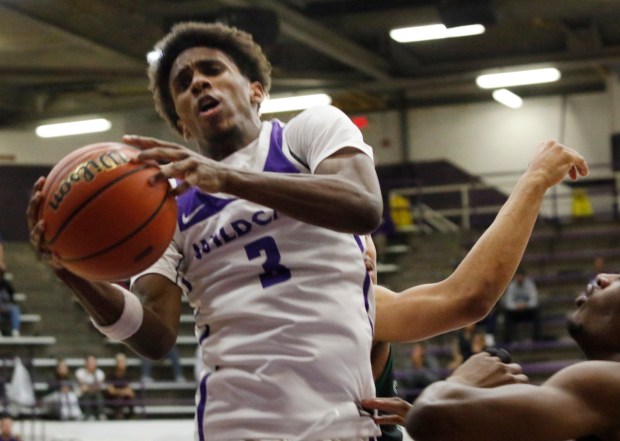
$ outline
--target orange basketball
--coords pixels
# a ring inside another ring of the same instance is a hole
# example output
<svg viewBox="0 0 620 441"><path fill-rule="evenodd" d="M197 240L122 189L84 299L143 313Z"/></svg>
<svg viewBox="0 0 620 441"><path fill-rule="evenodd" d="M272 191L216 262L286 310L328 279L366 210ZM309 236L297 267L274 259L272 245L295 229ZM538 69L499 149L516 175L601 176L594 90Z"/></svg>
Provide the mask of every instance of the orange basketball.
<svg viewBox="0 0 620 441"><path fill-rule="evenodd" d="M85 146L72 152L60 161L49 173L42 191L45 196L41 206L40 216L46 223L45 244L67 269L87 279L114 281L125 280L150 266L161 256L171 241L176 226L177 212L176 200L169 193L169 185L167 181L158 182L154 185L148 183L148 179L159 171L156 166L129 162L140 151L130 146L118 143L104 142Z"/></svg>

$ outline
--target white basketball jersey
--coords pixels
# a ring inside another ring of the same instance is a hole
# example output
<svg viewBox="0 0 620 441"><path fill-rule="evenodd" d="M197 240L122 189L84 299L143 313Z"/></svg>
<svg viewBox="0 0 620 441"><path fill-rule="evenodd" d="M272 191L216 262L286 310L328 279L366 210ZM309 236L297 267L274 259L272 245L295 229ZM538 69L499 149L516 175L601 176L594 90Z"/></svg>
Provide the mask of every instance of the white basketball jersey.
<svg viewBox="0 0 620 441"><path fill-rule="evenodd" d="M374 301L371 284L363 260L363 241L358 237L302 223L266 207L224 194L206 194L194 188L178 197L179 219L173 242L162 259L146 272L163 274L181 286L195 311L196 331L206 368L197 391L197 440L296 439L316 440L375 436L380 433L372 420L358 405L360 399L374 396L374 385L369 361L374 315ZM344 146L356 147L370 154L370 148L363 143L361 135L344 114L331 106L304 112L285 127L277 121L263 123L259 140L223 160L235 167L258 171L288 173L310 172L326 157ZM344 121L348 125L344 131L334 129Z"/></svg>

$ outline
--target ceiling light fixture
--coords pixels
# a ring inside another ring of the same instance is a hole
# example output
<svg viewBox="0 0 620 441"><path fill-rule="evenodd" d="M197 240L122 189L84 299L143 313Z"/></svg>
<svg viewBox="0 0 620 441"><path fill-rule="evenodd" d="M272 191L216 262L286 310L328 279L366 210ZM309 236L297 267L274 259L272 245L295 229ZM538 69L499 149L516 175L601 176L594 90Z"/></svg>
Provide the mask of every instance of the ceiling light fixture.
<svg viewBox="0 0 620 441"><path fill-rule="evenodd" d="M35 131L37 135L42 138L46 138L66 136L107 131L111 128L111 123L108 119L101 118L86 120L52 124L41 125L37 127Z"/></svg>
<svg viewBox="0 0 620 441"><path fill-rule="evenodd" d="M485 28L482 24L477 24L447 28L442 24L435 24L431 25L420 26L392 29L389 36L396 41L401 43L405 43L440 39L462 37L481 34L485 32Z"/></svg>
<svg viewBox="0 0 620 441"><path fill-rule="evenodd" d="M521 97L512 92L507 89L498 89L493 91L492 95L495 100L500 103L506 106L515 109L522 107L523 101Z"/></svg>
<svg viewBox="0 0 620 441"><path fill-rule="evenodd" d="M536 69L489 74L481 75L477 77L476 82L479 87L485 89L493 89L500 88L523 85L546 83L556 81L560 79L561 75L560 71L555 68L543 68L541 69Z"/></svg>
<svg viewBox="0 0 620 441"><path fill-rule="evenodd" d="M301 110L321 105L326 105L331 103L331 97L326 94L312 94L310 95L306 95L287 97L268 99L261 104L260 109L261 114L277 113L282 112Z"/></svg>

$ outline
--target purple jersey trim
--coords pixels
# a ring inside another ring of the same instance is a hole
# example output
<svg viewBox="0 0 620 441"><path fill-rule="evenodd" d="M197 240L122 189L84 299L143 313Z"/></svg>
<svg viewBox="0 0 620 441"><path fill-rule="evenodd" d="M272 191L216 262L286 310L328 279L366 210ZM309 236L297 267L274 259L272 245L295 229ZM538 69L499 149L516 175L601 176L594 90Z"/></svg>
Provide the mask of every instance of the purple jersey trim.
<svg viewBox="0 0 620 441"><path fill-rule="evenodd" d="M370 307L369 306L369 302L368 298L369 294L369 290L371 281L367 271L365 277L363 284L363 289L365 305L366 312L368 312ZM354 238L358 246L363 253L365 252L363 244L360 236L354 234Z"/></svg>
<svg viewBox="0 0 620 441"><path fill-rule="evenodd" d="M370 308L369 301L369 292L371 281L369 274L366 272L363 284L363 289L365 309L368 314ZM363 253L365 252L361 237L357 235L353 235L354 238L358 246ZM370 316L368 317L372 332L374 336L374 325L371 320Z"/></svg>
<svg viewBox="0 0 620 441"><path fill-rule="evenodd" d="M189 190L177 197L178 213L178 222L180 231L184 231L190 227L218 213L237 198L219 198L203 192L195 187L189 188ZM299 173L299 171L287 158L282 150L283 136L283 126L278 122L274 120L272 126L269 149L263 171L285 173Z"/></svg>
<svg viewBox="0 0 620 441"><path fill-rule="evenodd" d="M358 246L363 253L365 250L360 236L359 235L355 235L353 236Z"/></svg>
<svg viewBox="0 0 620 441"><path fill-rule="evenodd" d="M178 222L180 230L183 231L196 224L218 213L226 207L230 203L236 200L236 198L229 199L216 197L203 192L192 186L189 190L177 197L178 215Z"/></svg>
<svg viewBox="0 0 620 441"><path fill-rule="evenodd" d="M285 173L301 173L288 159L285 155L282 148L283 140L283 126L275 120L271 122L272 126L269 150L263 171Z"/></svg>

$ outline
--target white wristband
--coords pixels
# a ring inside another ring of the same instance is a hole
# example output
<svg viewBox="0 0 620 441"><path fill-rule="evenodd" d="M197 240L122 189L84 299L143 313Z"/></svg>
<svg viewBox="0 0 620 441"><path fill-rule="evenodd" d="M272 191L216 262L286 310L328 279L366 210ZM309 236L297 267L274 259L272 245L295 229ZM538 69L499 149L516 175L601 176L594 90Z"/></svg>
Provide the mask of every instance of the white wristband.
<svg viewBox="0 0 620 441"><path fill-rule="evenodd" d="M136 333L142 324L143 320L143 308L139 299L127 289L117 285L112 285L123 293L124 297L124 308L122 314L116 322L108 326L103 326L99 325L91 318L93 325L102 333L112 340L124 340Z"/></svg>

